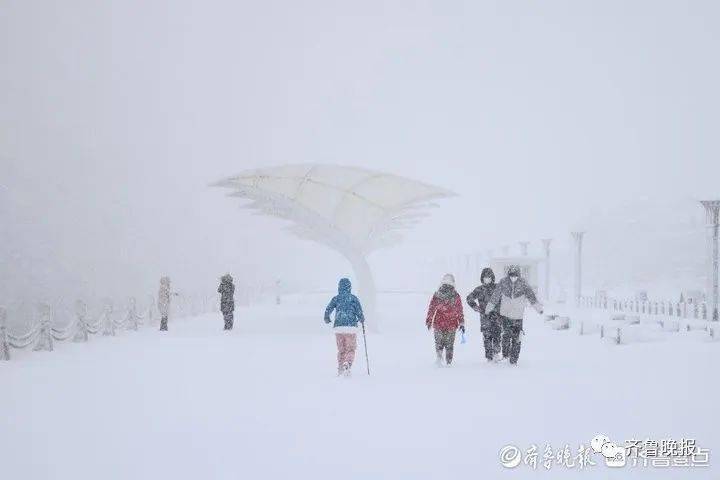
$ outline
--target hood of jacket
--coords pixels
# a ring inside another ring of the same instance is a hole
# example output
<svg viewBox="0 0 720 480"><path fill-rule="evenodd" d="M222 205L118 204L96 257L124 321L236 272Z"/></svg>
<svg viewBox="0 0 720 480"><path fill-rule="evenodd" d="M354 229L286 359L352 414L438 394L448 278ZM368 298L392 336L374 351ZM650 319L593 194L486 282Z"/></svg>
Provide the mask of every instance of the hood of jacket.
<svg viewBox="0 0 720 480"><path fill-rule="evenodd" d="M351 293L352 289L352 285L350 280L347 278L341 278L338 284L338 294L342 295L346 295Z"/></svg>
<svg viewBox="0 0 720 480"><path fill-rule="evenodd" d="M520 277L514 282L511 281L509 277L505 277L498 283L498 287L503 295L512 298L516 298L520 296L526 296L531 288L524 278Z"/></svg>
<svg viewBox="0 0 720 480"><path fill-rule="evenodd" d="M482 280L487 277L491 277L491 284L495 284L496 280L495 274L494 273L492 269L488 267L487 267L482 270L480 278L481 284L482 286L483 284Z"/></svg>
<svg viewBox="0 0 720 480"><path fill-rule="evenodd" d="M453 300L457 294L454 286L446 284L442 284L435 294L436 297L444 302L449 302Z"/></svg>

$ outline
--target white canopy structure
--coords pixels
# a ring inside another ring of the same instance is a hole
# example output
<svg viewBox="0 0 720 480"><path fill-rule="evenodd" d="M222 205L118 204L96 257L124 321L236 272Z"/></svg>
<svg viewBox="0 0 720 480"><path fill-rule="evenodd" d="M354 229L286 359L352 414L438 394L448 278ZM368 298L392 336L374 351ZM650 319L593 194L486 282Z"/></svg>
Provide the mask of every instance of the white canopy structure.
<svg viewBox="0 0 720 480"><path fill-rule="evenodd" d="M287 229L299 237L324 244L344 255L354 268L360 298L367 312L369 327L374 323L375 288L372 274L366 260L366 255L379 248L396 244L401 238L401 231L416 224L438 206L432 201L453 196L452 192L396 175L359 168L333 165L302 164L250 170L217 182L212 185L231 189L229 196L252 200L245 207L266 215L278 217L293 222Z"/></svg>

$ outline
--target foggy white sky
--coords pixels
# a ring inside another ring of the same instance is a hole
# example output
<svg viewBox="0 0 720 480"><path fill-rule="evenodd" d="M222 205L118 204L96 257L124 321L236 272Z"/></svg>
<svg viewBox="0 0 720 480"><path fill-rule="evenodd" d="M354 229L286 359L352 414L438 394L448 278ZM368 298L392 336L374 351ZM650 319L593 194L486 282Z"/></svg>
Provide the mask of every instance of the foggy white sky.
<svg viewBox="0 0 720 480"><path fill-rule="evenodd" d="M285 235L277 220L252 217L207 183L249 168L290 163L338 163L388 171L455 190L461 197L445 202L432 219L407 235L407 244L371 256L380 284L401 284L408 266L430 256L490 248L551 235L567 243L567 232L596 207L646 197L687 201L717 192L720 178L720 68L720 5L716 2L601 1L595 2L408 2L64 1L0 0L0 302L23 296L123 296L155 291L159 275L170 274L181 291L215 290L217 277L229 270L240 280L284 278L290 283L305 279L309 286L333 284L349 267L339 255Z"/></svg>

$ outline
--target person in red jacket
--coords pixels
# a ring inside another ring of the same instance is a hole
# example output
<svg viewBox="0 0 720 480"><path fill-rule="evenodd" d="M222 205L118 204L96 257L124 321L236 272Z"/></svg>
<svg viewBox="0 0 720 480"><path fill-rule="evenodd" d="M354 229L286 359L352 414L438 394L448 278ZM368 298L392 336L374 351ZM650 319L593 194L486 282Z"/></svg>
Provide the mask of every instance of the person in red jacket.
<svg viewBox="0 0 720 480"><path fill-rule="evenodd" d="M447 273L443 278L441 286L434 294L430 303L426 319L427 330L434 329L434 334L437 366L443 366L443 350L445 353L445 361L447 366L452 365L455 336L456 330L465 331L463 308L462 300L455 289L455 281L453 275Z"/></svg>

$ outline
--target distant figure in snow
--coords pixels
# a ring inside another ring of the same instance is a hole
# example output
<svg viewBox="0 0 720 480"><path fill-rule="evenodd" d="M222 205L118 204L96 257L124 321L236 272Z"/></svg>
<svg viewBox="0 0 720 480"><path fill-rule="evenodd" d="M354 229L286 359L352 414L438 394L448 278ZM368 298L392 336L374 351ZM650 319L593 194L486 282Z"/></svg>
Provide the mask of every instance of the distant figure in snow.
<svg viewBox="0 0 720 480"><path fill-rule="evenodd" d="M224 318L224 330L232 330L234 319L234 293L235 287L233 283L233 278L229 273L221 277L221 282L217 290L220 295L220 309Z"/></svg>
<svg viewBox="0 0 720 480"><path fill-rule="evenodd" d="M529 302L539 314L543 314L543 305L539 303L533 290L521 276L519 267L515 265L510 265L507 271L507 276L500 281L485 308L485 313L489 315L499 305L500 318L502 326L502 352L503 358L509 358L511 364L515 365L518 360L522 343L524 310Z"/></svg>
<svg viewBox="0 0 720 480"><path fill-rule="evenodd" d="M502 330L498 305L488 314L484 313L487 305L497 287L495 276L492 268L483 268L481 275L481 285L475 288L467 297L467 302L470 307L480 314L481 330L483 334L484 342L485 356L488 361L499 361L501 354L501 338Z"/></svg>
<svg viewBox="0 0 720 480"><path fill-rule="evenodd" d="M443 350L445 353L445 362L447 366L451 366L453 358L455 335L458 329L463 333L465 332L464 317L462 301L455 288L455 280L453 275L447 273L443 278L440 286L431 299L426 319L426 328L434 330L434 336L436 356L436 365L439 367L443 365Z"/></svg>
<svg viewBox="0 0 720 480"><path fill-rule="evenodd" d="M170 286L170 279L167 275L160 278L160 285L158 293L157 305L161 318L160 331L168 331L168 319L170 307L170 299L171 295Z"/></svg>
<svg viewBox="0 0 720 480"><path fill-rule="evenodd" d="M331 313L335 311L333 329L335 334L338 351L337 357L338 367L338 375L350 376L351 368L354 361L357 344L357 329L358 323L364 323L364 315L360 302L356 296L351 293L351 283L349 279L343 277L338 283L338 295L332 298L325 311L324 320L327 325L331 322Z"/></svg>

